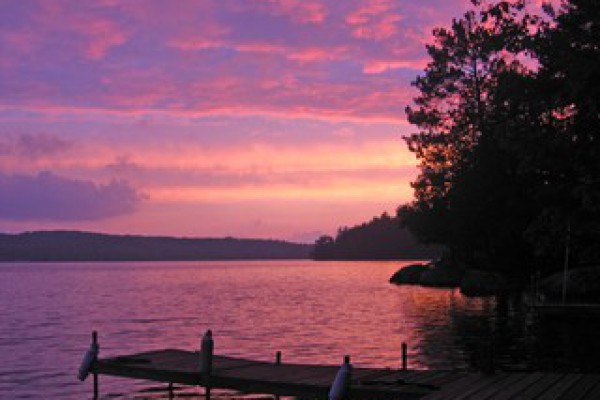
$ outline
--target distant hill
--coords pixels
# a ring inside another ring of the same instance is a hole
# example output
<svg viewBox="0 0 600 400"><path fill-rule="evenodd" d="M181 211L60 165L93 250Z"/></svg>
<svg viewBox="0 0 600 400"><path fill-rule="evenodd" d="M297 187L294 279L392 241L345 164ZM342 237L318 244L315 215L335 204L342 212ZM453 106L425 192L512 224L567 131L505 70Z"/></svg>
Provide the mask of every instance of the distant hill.
<svg viewBox="0 0 600 400"><path fill-rule="evenodd" d="M442 251L440 247L425 246L419 243L416 239L407 229L403 228L396 217L391 217L386 212L379 217L375 217L371 221L349 228L340 228L335 238L328 236L322 236L316 241L312 254L313 259L318 260L390 260L413 259L430 259L439 257Z"/></svg>
<svg viewBox="0 0 600 400"><path fill-rule="evenodd" d="M307 259L313 246L274 240L224 238L202 238L202 239L124 235L113 235L74 231L39 231L17 234L0 234L0 261L167 261L202 260L281 259Z"/></svg>

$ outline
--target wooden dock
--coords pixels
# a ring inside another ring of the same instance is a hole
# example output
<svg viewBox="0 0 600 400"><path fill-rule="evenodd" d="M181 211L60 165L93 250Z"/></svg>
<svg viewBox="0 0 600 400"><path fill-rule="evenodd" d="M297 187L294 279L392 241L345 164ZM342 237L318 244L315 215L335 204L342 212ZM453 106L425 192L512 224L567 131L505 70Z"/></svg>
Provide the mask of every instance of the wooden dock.
<svg viewBox="0 0 600 400"><path fill-rule="evenodd" d="M489 374L450 371L353 368L348 399L414 399L431 400L452 399L461 400L474 399L481 400L544 399L585 400L600 399L600 374L526 373L514 373L500 372ZM277 395L327 399L329 389L340 366L290 364L277 362L271 363L214 355L210 387L236 390L245 393L263 393ZM199 361L199 352L168 349L118 357L98 359L92 370L96 374L142 379L170 384L197 385L203 383L201 375L198 371Z"/></svg>

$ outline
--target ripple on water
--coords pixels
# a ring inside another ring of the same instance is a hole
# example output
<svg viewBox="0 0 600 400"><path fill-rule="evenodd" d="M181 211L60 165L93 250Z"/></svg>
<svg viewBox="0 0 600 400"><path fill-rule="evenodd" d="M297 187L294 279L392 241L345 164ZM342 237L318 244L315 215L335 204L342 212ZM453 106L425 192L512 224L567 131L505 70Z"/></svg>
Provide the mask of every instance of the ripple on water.
<svg viewBox="0 0 600 400"><path fill-rule="evenodd" d="M499 308L493 299L469 299L452 290L388 285L388 277L403 264L379 262L332 262L290 261L157 263L0 264L0 302L3 306L0 312L0 399L35 398L79 399L89 397L91 382L80 383L75 379L76 371L89 344L91 330L99 330L102 357L163 348L197 349L202 332L210 328L215 333L216 353L271 361L276 351L282 351L284 362L339 364L344 354L351 354L354 364L377 367L397 366L402 341L409 343L409 366L417 368L471 368L480 341L499 331L503 338L499 352L501 361L516 367L530 367L536 358L530 355L537 349L545 350L544 360L555 356L565 359L562 344L574 346L600 333L591 331L580 341L562 326L543 327L523 313L518 303L508 302ZM123 399L142 398L165 398L165 393L152 383L101 376L101 392L105 398ZM201 395L197 388L183 388L180 392L198 399ZM263 397L246 397L220 391L222 399Z"/></svg>

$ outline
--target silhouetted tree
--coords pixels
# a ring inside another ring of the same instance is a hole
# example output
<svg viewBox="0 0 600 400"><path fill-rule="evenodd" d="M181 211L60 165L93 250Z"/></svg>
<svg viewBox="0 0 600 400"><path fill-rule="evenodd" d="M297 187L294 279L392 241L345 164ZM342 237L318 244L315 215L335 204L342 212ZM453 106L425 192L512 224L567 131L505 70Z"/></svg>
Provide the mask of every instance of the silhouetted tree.
<svg viewBox="0 0 600 400"><path fill-rule="evenodd" d="M536 78L541 89L535 99L545 105L546 109L539 113L540 128L536 131L538 141L544 144L538 148L536 156L522 154L527 162L523 169L536 174L535 189L542 209L528 230L528 237L535 246L537 252L550 267L559 268L568 229L570 232L573 260L582 264L597 263L600 256L600 108L600 10L596 0L573 0L563 3L558 11L547 5L546 12L555 19L555 23L546 25L537 42L536 53L540 62L540 71Z"/></svg>
<svg viewBox="0 0 600 400"><path fill-rule="evenodd" d="M434 257L439 253L438 249L418 244L413 235L405 229L401 228L397 219L384 213L379 217L373 218L370 222L361 224L350 228L344 227L339 229L335 239L329 236L322 236L315 243L313 254L313 259L372 260L417 259Z"/></svg>
<svg viewBox="0 0 600 400"><path fill-rule="evenodd" d="M397 210L401 221L424 241L446 245L455 261L482 268L493 268L516 274L524 272L523 265L530 264L534 256L550 269L558 267L564 248L567 226L571 226L573 244L578 248L576 260L589 262L599 256L600 185L599 90L600 72L600 10L594 0L570 0L558 10L546 7L550 20L526 14L523 1L513 2L501 1L491 5L472 0L476 8L453 22L451 30L434 30L435 44L427 47L432 60L415 83L420 92L413 107L407 107L408 119L421 130L407 138L408 147L420 160L420 174L414 183L415 201Z"/></svg>
<svg viewBox="0 0 600 400"><path fill-rule="evenodd" d="M323 235L317 239L314 245L311 257L315 259L330 259L333 257L333 253L335 244L335 241L333 237L327 235Z"/></svg>
<svg viewBox="0 0 600 400"><path fill-rule="evenodd" d="M462 18L453 21L451 29L434 29L435 43L427 47L431 60L422 76L418 77L414 83L420 93L414 100L415 105L406 109L409 121L421 129L405 139L409 148L420 161L420 173L413 185L416 200L411 204L401 207L398 213L402 221L424 241L443 244L449 247L453 256L468 264L489 265L492 260L497 264L503 261L497 258L515 245L514 232L499 220L521 214L507 198L521 198L524 190L511 184L515 169L515 162L502 147L497 137L503 133L496 128L500 118L505 118L502 112L506 105L495 100L496 89L504 74L525 73L526 69L518 58L527 48L530 28L538 21L524 13L524 1L512 2L503 1L492 5L482 5L480 1L472 1L477 10L468 11Z"/></svg>

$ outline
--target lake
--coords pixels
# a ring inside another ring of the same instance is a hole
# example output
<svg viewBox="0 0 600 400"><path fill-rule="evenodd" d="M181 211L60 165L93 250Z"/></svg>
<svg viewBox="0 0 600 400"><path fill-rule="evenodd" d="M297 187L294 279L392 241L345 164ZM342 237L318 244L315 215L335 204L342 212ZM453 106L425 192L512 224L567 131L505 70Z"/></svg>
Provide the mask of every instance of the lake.
<svg viewBox="0 0 600 400"><path fill-rule="evenodd" d="M409 368L473 369L476 365L481 344L494 337L498 362L505 369L598 370L596 340L600 331L587 321L544 321L527 312L520 299L468 298L453 290L389 285L389 276L405 263L399 262L232 261L213 262L0 263L0 399L83 399L91 396L91 381L79 382L75 377L82 357L89 345L91 331L98 330L102 357L163 348L198 349L200 338L206 329L213 329L216 353L272 361L276 351L283 351L283 362L339 364L345 354L350 354L355 365L378 367L399 367L401 342L406 341L409 347ZM164 398L164 393L153 393L158 384L100 376L101 398Z"/></svg>

